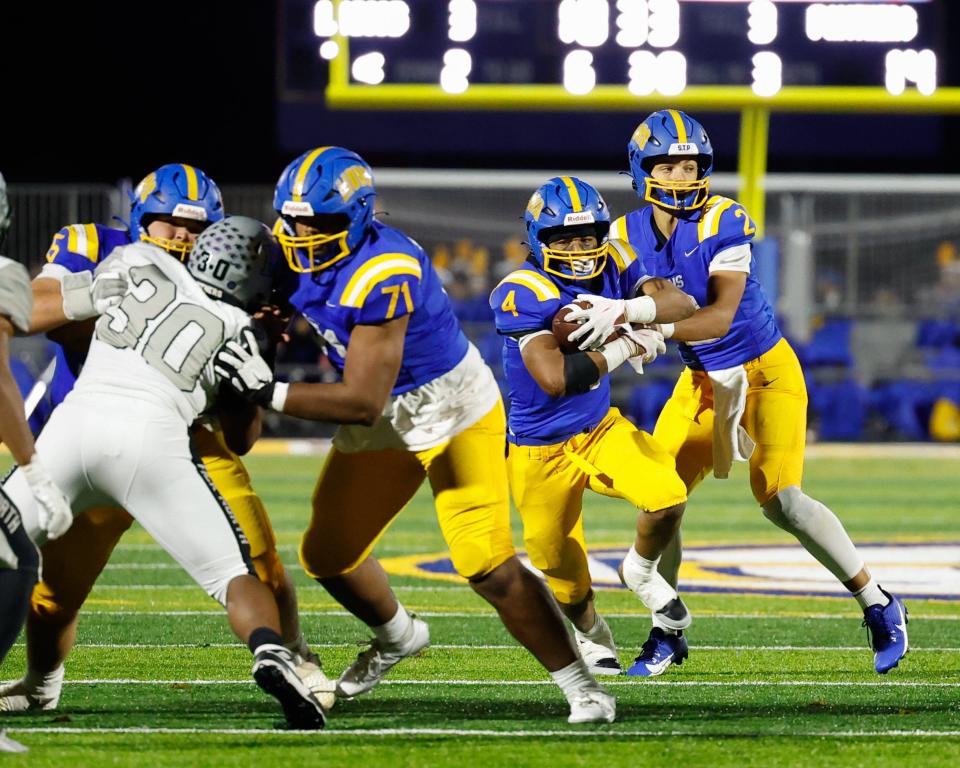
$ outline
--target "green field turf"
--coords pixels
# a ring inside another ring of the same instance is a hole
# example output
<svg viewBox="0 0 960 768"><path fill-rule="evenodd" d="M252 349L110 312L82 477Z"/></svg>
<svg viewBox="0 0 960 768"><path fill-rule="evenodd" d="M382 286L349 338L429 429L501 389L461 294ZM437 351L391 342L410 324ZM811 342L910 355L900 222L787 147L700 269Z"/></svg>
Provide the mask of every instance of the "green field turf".
<svg viewBox="0 0 960 768"><path fill-rule="evenodd" d="M568 726L565 701L541 668L509 637L487 605L462 584L401 575L393 579L400 599L430 622L433 645L420 657L403 662L383 685L366 698L338 704L324 733L279 732L280 710L250 681L250 653L231 635L224 615L140 529L129 531L88 602L58 712L0 716L0 726L31 747L30 754L0 756L3 766L217 766L222 765L543 766L582 765L799 766L960 765L960 601L909 600L912 652L888 677L875 675L856 603L848 599L693 593L686 598L694 617L689 661L654 680L614 679L608 687L618 698L618 722L608 726ZM960 540L960 475L955 461L932 459L809 460L806 489L832 506L859 541ZM275 522L282 554L298 584L305 632L333 675L349 663L369 633L300 572L295 556L320 458L252 456L247 464ZM728 482L707 481L691 499L684 526L685 543L787 543L791 540L761 517L741 467ZM384 558L443 551L428 492L423 489L377 547ZM623 589L598 592L598 607L608 618L628 664L649 631L648 616L637 600ZM612 547L630 542L633 516L626 503L588 495L586 532L591 543ZM0 680L18 676L25 660L21 643L0 669Z"/></svg>

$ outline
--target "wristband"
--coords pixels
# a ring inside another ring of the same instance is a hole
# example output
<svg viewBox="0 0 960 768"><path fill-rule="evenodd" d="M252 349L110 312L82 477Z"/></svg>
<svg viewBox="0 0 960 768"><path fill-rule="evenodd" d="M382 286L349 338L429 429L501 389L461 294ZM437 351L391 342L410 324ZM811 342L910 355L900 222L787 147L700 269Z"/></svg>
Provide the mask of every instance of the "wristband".
<svg viewBox="0 0 960 768"><path fill-rule="evenodd" d="M612 342L605 345L598 351L605 359L607 363L607 373L610 373L622 364L628 359L638 353L638 345L630 339L625 337L621 337Z"/></svg>
<svg viewBox="0 0 960 768"><path fill-rule="evenodd" d="M290 384L286 382L275 382L272 395L270 400L269 407L273 410L282 413L288 394Z"/></svg>
<svg viewBox="0 0 960 768"><path fill-rule="evenodd" d="M659 328L660 332L664 339L669 339L674 335L675 331L675 323L660 323Z"/></svg>
<svg viewBox="0 0 960 768"><path fill-rule="evenodd" d="M641 296L625 302L624 312L626 321L632 323L652 323L655 319L657 310L655 300L650 296Z"/></svg>

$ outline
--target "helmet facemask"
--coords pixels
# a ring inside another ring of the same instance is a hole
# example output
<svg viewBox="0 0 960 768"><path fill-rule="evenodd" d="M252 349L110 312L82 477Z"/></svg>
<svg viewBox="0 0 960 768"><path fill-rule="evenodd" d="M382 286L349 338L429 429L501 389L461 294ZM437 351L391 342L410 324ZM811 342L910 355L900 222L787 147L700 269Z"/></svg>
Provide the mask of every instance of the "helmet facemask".
<svg viewBox="0 0 960 768"><path fill-rule="evenodd" d="M643 168L646 174L642 180L643 188L641 197L644 202L648 202L681 219L690 218L705 205L709 195L709 177L705 172L705 166L709 166L709 158L705 159L700 155L691 157L697 161L698 169L698 179L686 181L661 181L651 175L654 167L659 163L667 161L679 161L686 158L674 156L664 156L649 158L643 161Z"/></svg>
<svg viewBox="0 0 960 768"><path fill-rule="evenodd" d="M567 280L578 281L590 280L602 273L606 263L609 246L606 240L609 227L608 221L576 226L556 227L543 230L539 233L544 271ZM598 247L592 249L569 251L550 248L550 244L559 240L587 236L595 237L599 244Z"/></svg>
<svg viewBox="0 0 960 768"><path fill-rule="evenodd" d="M320 215L311 217L311 223L321 223L321 228L329 231L306 235L296 235L296 217L282 215L277 221L273 230L291 270L298 273L307 273L320 271L327 268L350 254L351 250L348 244L349 226L349 218L343 214Z"/></svg>

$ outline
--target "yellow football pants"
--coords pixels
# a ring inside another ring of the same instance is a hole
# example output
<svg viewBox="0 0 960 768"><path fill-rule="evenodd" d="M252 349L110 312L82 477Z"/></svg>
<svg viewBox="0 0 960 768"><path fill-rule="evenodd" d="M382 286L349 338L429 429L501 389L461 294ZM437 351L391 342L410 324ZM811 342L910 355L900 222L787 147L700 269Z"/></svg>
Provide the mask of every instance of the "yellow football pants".
<svg viewBox="0 0 960 768"><path fill-rule="evenodd" d="M33 589L31 611L36 617L55 619L71 616L80 609L120 538L134 520L123 508L99 507L87 511L75 519L70 529L60 538L46 543L42 549L42 578ZM204 428L196 428L190 433L194 449L202 458L212 481L229 506L250 544L250 553L259 578L274 590L284 583L284 570L276 549L275 535L263 504L252 488L250 479L239 457L228 448L220 431L214 432Z"/></svg>
<svg viewBox="0 0 960 768"><path fill-rule="evenodd" d="M801 486L806 432L807 392L799 360L784 338L763 355L744 364L749 379L745 411L741 423L757 445L749 463L751 487L756 500L762 505L786 487ZM690 493L712 469L713 394L711 381L705 372L685 369L660 415L653 434L668 453L676 458L677 471Z"/></svg>
<svg viewBox="0 0 960 768"><path fill-rule="evenodd" d="M439 524L457 572L467 579L483 577L514 555L509 520L509 497L504 459L505 419L501 401L486 416L447 442L426 451L381 450L346 453L333 448L327 457L313 495L311 520L300 545L300 560L306 572L317 580L353 571L369 555L378 539L417 491L424 478L428 478L433 492Z"/></svg>
<svg viewBox="0 0 960 768"><path fill-rule="evenodd" d="M559 603L576 604L588 595L591 587L582 517L582 501L585 488L606 496L625 499L637 510L658 511L686 501L686 489L674 469L673 459L649 434L639 430L614 408L592 432L575 436L562 443L543 446L509 446L508 465L510 488L524 524L524 539L530 561L545 574L549 586Z"/></svg>

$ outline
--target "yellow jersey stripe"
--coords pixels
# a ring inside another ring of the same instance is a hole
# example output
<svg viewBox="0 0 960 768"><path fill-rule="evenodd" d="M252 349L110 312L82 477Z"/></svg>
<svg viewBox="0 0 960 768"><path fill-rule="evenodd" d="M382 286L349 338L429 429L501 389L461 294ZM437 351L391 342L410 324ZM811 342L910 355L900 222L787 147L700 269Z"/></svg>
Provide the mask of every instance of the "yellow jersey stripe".
<svg viewBox="0 0 960 768"><path fill-rule="evenodd" d="M340 303L346 306L360 307L372 288L377 284L388 277L398 274L409 274L420 278L422 274L422 269L416 258L407 254L399 253L389 253L375 257L358 269L348 282L341 296Z"/></svg>
<svg viewBox="0 0 960 768"><path fill-rule="evenodd" d="M574 213L582 211L582 203L580 199L579 193L571 177L567 176L562 176L561 178L569 193Z"/></svg>
<svg viewBox="0 0 960 768"><path fill-rule="evenodd" d="M188 200L195 201L199 200L199 191L198 178L196 169L189 165L183 164L182 166L186 175Z"/></svg>
<svg viewBox="0 0 960 768"><path fill-rule="evenodd" d="M630 244L622 240L617 240L611 239L609 242L609 252L616 263L620 272L624 272L637 258L637 254Z"/></svg>
<svg viewBox="0 0 960 768"><path fill-rule="evenodd" d="M538 273L527 270L518 270L508 275L502 280L498 286L507 283L512 283L529 288L537 297L541 301L547 301L553 299L560 299L560 294L559 289L551 282Z"/></svg>
<svg viewBox="0 0 960 768"><path fill-rule="evenodd" d="M97 230L95 224L85 224L83 227L85 231L85 235L87 251L85 255L92 260L96 259L99 252L99 239Z"/></svg>
<svg viewBox="0 0 960 768"><path fill-rule="evenodd" d="M610 230L610 239L616 239L628 241L626 217L625 216L621 216L614 221Z"/></svg>
<svg viewBox="0 0 960 768"><path fill-rule="evenodd" d="M68 229L68 242L67 247L70 252L79 253L78 246L79 238L83 237L82 226L80 225L71 225Z"/></svg>
<svg viewBox="0 0 960 768"><path fill-rule="evenodd" d="M735 200L718 196L712 199L712 204L698 224L698 238L701 242L706 239L718 234L720 223L720 218L723 212L735 204Z"/></svg>
<svg viewBox="0 0 960 768"><path fill-rule="evenodd" d="M330 146L324 146L314 150L306 157L298 170L294 181L293 190L294 201L300 201L302 198L303 186L308 172L315 160L324 152L330 148Z"/></svg>
<svg viewBox="0 0 960 768"><path fill-rule="evenodd" d="M667 110L673 120L677 131L678 143L687 143L688 141L687 133L682 119L677 110L671 109Z"/></svg>

